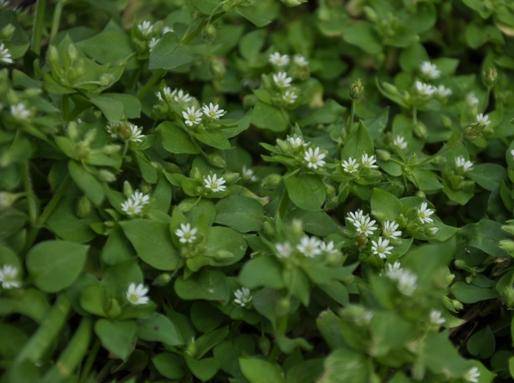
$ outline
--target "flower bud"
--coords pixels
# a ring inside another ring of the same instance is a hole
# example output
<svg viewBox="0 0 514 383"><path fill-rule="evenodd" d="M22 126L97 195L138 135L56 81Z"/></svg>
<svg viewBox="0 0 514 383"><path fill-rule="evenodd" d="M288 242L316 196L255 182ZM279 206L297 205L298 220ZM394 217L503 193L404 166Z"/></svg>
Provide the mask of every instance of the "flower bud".
<svg viewBox="0 0 514 383"><path fill-rule="evenodd" d="M78 59L79 55L78 51L74 45L73 44L69 44L71 45L68 45L68 51L67 49L68 56L72 62Z"/></svg>
<svg viewBox="0 0 514 383"><path fill-rule="evenodd" d="M220 154L216 153L212 153L207 156L207 159L211 165L212 165L219 168L223 168L226 166L226 162L224 158Z"/></svg>
<svg viewBox="0 0 514 383"><path fill-rule="evenodd" d="M265 234L271 236L272 236L275 234L275 230L273 226L269 221L265 221L262 228Z"/></svg>
<svg viewBox="0 0 514 383"><path fill-rule="evenodd" d="M489 67L484 69L482 73L482 79L485 86L490 89L493 88L496 83L498 77L498 73L496 67L492 66Z"/></svg>
<svg viewBox="0 0 514 383"><path fill-rule="evenodd" d="M128 181L124 181L123 186L123 192L125 196L129 196L132 195L133 191L133 189L131 185Z"/></svg>
<svg viewBox="0 0 514 383"><path fill-rule="evenodd" d="M8 208L12 206L16 200L22 196L22 193L13 193L2 191L0 193L0 210L2 210Z"/></svg>
<svg viewBox="0 0 514 383"><path fill-rule="evenodd" d="M229 173L225 173L223 176L225 179L228 184L236 182L240 177L240 174L236 172L231 172Z"/></svg>
<svg viewBox="0 0 514 383"><path fill-rule="evenodd" d="M385 161L386 161L390 160L391 156L390 152L386 150L379 149L375 151L378 158L379 159Z"/></svg>
<svg viewBox="0 0 514 383"><path fill-rule="evenodd" d="M413 129L415 136L421 139L426 139L427 135L427 130L426 125L419 121L418 122L414 124L414 129Z"/></svg>
<svg viewBox="0 0 514 383"><path fill-rule="evenodd" d="M353 100L357 100L361 99L364 93L364 86L361 80L362 79L357 79L351 84L350 89L350 96Z"/></svg>
<svg viewBox="0 0 514 383"><path fill-rule="evenodd" d="M502 226L502 230L503 230L508 233L512 235L514 235L514 222L510 221L509 220L509 225L506 225Z"/></svg>
<svg viewBox="0 0 514 383"><path fill-rule="evenodd" d="M288 314L290 309L291 305L290 299L287 297L285 297L280 299L277 303L276 308L276 312L277 316L284 316Z"/></svg>
<svg viewBox="0 0 514 383"><path fill-rule="evenodd" d="M300 5L306 2L308 0L281 0L283 4L284 4L289 7L292 7Z"/></svg>
<svg viewBox="0 0 514 383"><path fill-rule="evenodd" d="M12 24L8 24L0 31L0 35L2 38L2 40L10 40L15 30L15 28Z"/></svg>
<svg viewBox="0 0 514 383"><path fill-rule="evenodd" d="M269 339L267 337L263 336L261 336L258 340L258 346L263 355L267 355L269 352L271 347L271 343Z"/></svg>
<svg viewBox="0 0 514 383"><path fill-rule="evenodd" d="M83 196L79 198L77 205L76 211L76 215L80 218L84 218L90 215L92 210L92 206L90 200L85 196Z"/></svg>
<svg viewBox="0 0 514 383"><path fill-rule="evenodd" d="M262 182L262 188L270 190L271 189L275 189L280 183L282 179L281 175L276 174L272 174L265 177Z"/></svg>
<svg viewBox="0 0 514 383"><path fill-rule="evenodd" d="M297 236L301 236L303 233L304 228L303 226L303 222L299 219L294 219L291 223L291 227L293 234Z"/></svg>
<svg viewBox="0 0 514 383"><path fill-rule="evenodd" d="M510 253L513 253L514 255L514 241L510 240L503 240L499 241L499 247Z"/></svg>
<svg viewBox="0 0 514 383"><path fill-rule="evenodd" d="M48 49L48 58L51 64L55 66L56 66L59 64L60 60L59 53L56 47L54 46L50 46Z"/></svg>
<svg viewBox="0 0 514 383"><path fill-rule="evenodd" d="M153 284L153 285L160 286L164 286L168 284L171 280L171 274L169 273L161 273L154 279Z"/></svg>
<svg viewBox="0 0 514 383"><path fill-rule="evenodd" d="M211 69L216 78L223 78L225 75L226 71L226 67L224 62L223 59L219 58L220 57L216 57L211 59L210 63L211 67Z"/></svg>
<svg viewBox="0 0 514 383"><path fill-rule="evenodd" d="M104 169L100 169L102 170L98 171L98 177L103 181L108 183L113 182L116 180L116 176L111 171Z"/></svg>

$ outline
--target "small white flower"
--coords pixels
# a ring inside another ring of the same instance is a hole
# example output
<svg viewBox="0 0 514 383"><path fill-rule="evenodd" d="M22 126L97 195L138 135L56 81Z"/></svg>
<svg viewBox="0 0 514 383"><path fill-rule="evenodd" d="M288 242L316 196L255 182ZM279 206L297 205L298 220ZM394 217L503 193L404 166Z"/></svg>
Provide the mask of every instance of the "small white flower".
<svg viewBox="0 0 514 383"><path fill-rule="evenodd" d="M150 51L154 49L156 45L160 42L160 38L152 37L148 44L148 46Z"/></svg>
<svg viewBox="0 0 514 383"><path fill-rule="evenodd" d="M441 311L433 309L430 312L430 322L435 325L439 326L443 325L446 321L442 315Z"/></svg>
<svg viewBox="0 0 514 383"><path fill-rule="evenodd" d="M279 258L288 258L292 253L292 248L289 242L284 242L282 243L277 243L275 246L276 251Z"/></svg>
<svg viewBox="0 0 514 383"><path fill-rule="evenodd" d="M145 136L142 133L142 127L137 126L137 125L130 123L128 125L130 135L129 136L129 141L133 142L138 143L142 142Z"/></svg>
<svg viewBox="0 0 514 383"><path fill-rule="evenodd" d="M326 242L322 241L320 245L321 251L327 254L335 254L339 251L335 248L335 245L333 241Z"/></svg>
<svg viewBox="0 0 514 383"><path fill-rule="evenodd" d="M171 93L171 98L175 101L179 103L186 103L191 102L193 98L188 93L181 89L174 89Z"/></svg>
<svg viewBox="0 0 514 383"><path fill-rule="evenodd" d="M464 172L467 172L472 169L474 165L473 162L470 161L465 159L463 156L460 156L455 158L455 166L460 169Z"/></svg>
<svg viewBox="0 0 514 383"><path fill-rule="evenodd" d="M366 153L364 153L361 158L361 163L363 167L370 169L375 169L379 167L376 164L376 159L375 155L369 155Z"/></svg>
<svg viewBox="0 0 514 383"><path fill-rule="evenodd" d="M383 224L382 230L382 234L387 238L393 239L397 239L401 237L402 233L402 231L398 230L399 226L395 221L386 220Z"/></svg>
<svg viewBox="0 0 514 383"><path fill-rule="evenodd" d="M295 135L291 136L287 136L286 140L289 145L294 149L297 149L306 145L306 144L302 137Z"/></svg>
<svg viewBox="0 0 514 383"><path fill-rule="evenodd" d="M469 106L473 108L478 106L479 102L479 100L475 94L471 92L467 94L466 98L466 102Z"/></svg>
<svg viewBox="0 0 514 383"><path fill-rule="evenodd" d="M292 78L288 76L286 72L279 72L272 75L273 80L276 86L280 88L287 88L291 86Z"/></svg>
<svg viewBox="0 0 514 383"><path fill-rule="evenodd" d="M154 26L153 25L150 21L146 20L141 22L137 25L137 28L141 34L145 37L148 37L153 31Z"/></svg>
<svg viewBox="0 0 514 383"><path fill-rule="evenodd" d="M189 243L193 243L197 238L196 233L197 235L197 229L189 224L190 223L182 223L179 228L175 231L176 236L179 238L179 242L184 244Z"/></svg>
<svg viewBox="0 0 514 383"><path fill-rule="evenodd" d="M400 149L406 149L407 147L407 143L404 137L400 135L396 135L393 140L393 145L399 148Z"/></svg>
<svg viewBox="0 0 514 383"><path fill-rule="evenodd" d="M242 172L242 178L245 180L253 182L257 181L257 176L255 176L254 171L250 168L245 167L247 166L243 166L242 169L241 174Z"/></svg>
<svg viewBox="0 0 514 383"><path fill-rule="evenodd" d="M309 169L317 170L325 165L325 160L326 154L322 152L321 151L319 147L315 147L313 150L313 148L309 148L305 151L304 156L304 160L306 164Z"/></svg>
<svg viewBox="0 0 514 383"><path fill-rule="evenodd" d="M514 160L514 150L513 148L510 152L511 155Z"/></svg>
<svg viewBox="0 0 514 383"><path fill-rule="evenodd" d="M269 55L269 62L273 65L279 67L284 67L288 65L290 61L290 57L286 54L282 54L278 52L274 52Z"/></svg>
<svg viewBox="0 0 514 383"><path fill-rule="evenodd" d="M205 177L204 177L203 181L204 187L212 192L221 192L226 190L226 186L225 185L226 181L222 176L218 177L216 174L212 174Z"/></svg>
<svg viewBox="0 0 514 383"><path fill-rule="evenodd" d="M141 214L144 207L150 202L150 197L146 194L144 194L137 190L135 190L121 205L121 209L126 215L131 216L137 216Z"/></svg>
<svg viewBox="0 0 514 383"><path fill-rule="evenodd" d="M252 298L251 292L248 288L244 287L237 289L234 293L234 303L242 307L246 307L251 303L253 296Z"/></svg>
<svg viewBox="0 0 514 383"><path fill-rule="evenodd" d="M439 85L436 89L436 93L439 97L446 98L452 95L453 92L452 91L450 88L446 87L443 85Z"/></svg>
<svg viewBox="0 0 514 383"><path fill-rule="evenodd" d="M379 237L377 241L373 240L371 242L372 244L371 249L373 254L378 256L379 258L383 259L387 258L388 255L390 255L392 250L393 250L393 246L389 246L389 240L381 237Z"/></svg>
<svg viewBox="0 0 514 383"><path fill-rule="evenodd" d="M359 164L355 158L351 157L347 159L342 161L341 165L344 171L345 172L351 174L357 173L359 170L360 165Z"/></svg>
<svg viewBox="0 0 514 383"><path fill-rule="evenodd" d="M429 84L417 80L415 83L415 89L420 96L427 97L433 96L436 92L436 88L433 86Z"/></svg>
<svg viewBox="0 0 514 383"><path fill-rule="evenodd" d="M0 269L0 283L3 289L9 289L18 288L22 285L18 278L18 270L14 265L5 264Z"/></svg>
<svg viewBox="0 0 514 383"><path fill-rule="evenodd" d="M432 223L433 221L434 220L430 217L434 214L434 210L428 208L428 206L427 202L422 202L420 206L417 210L417 216L421 223Z"/></svg>
<svg viewBox="0 0 514 383"><path fill-rule="evenodd" d="M482 113L476 115L476 123L481 126L486 127L489 125L490 125L490 120L489 116Z"/></svg>
<svg viewBox="0 0 514 383"><path fill-rule="evenodd" d="M480 372L477 367L473 367L469 369L464 376L464 379L469 382L474 383L478 383L479 381L480 376Z"/></svg>
<svg viewBox="0 0 514 383"><path fill-rule="evenodd" d="M301 239L299 244L297 246L297 250L305 256L309 258L313 258L322 253L321 245L321 241L315 237L311 237L304 235Z"/></svg>
<svg viewBox="0 0 514 383"><path fill-rule="evenodd" d="M347 218L352 224L356 230L360 235L369 236L373 234L377 229L376 225L376 221L371 219L371 217L363 212L360 208L358 211L348 213Z"/></svg>
<svg viewBox="0 0 514 383"><path fill-rule="evenodd" d="M188 126L190 126L190 127L199 125L202 121L202 112L200 109L196 109L194 106L191 106L181 113L184 119L184 123Z"/></svg>
<svg viewBox="0 0 514 383"><path fill-rule="evenodd" d="M129 122L118 122L116 123L112 123L107 125L106 129L112 138L121 138L121 139L133 142L138 143L142 142L145 136L142 133L142 129L143 128Z"/></svg>
<svg viewBox="0 0 514 383"><path fill-rule="evenodd" d="M428 61L425 61L421 63L420 68L421 73L426 77L433 80L439 78L441 74L440 70L438 69L437 65L434 64Z"/></svg>
<svg viewBox="0 0 514 383"><path fill-rule="evenodd" d="M24 103L20 102L14 105L11 105L10 110L11 115L16 119L21 121L26 120L30 118L32 114L31 112Z"/></svg>
<svg viewBox="0 0 514 383"><path fill-rule="evenodd" d="M140 283L138 284L134 283L130 283L126 292L126 298L129 303L133 305L140 305L149 303L149 298L147 296L149 289L144 284Z"/></svg>
<svg viewBox="0 0 514 383"><path fill-rule="evenodd" d="M388 264L386 267L386 271L385 275L390 279L396 282L398 290L403 294L409 296L414 292L417 286L417 276L409 270L405 269L401 266L399 262L395 262L394 264Z"/></svg>
<svg viewBox="0 0 514 383"><path fill-rule="evenodd" d="M0 43L0 62L1 62L5 64L12 64L13 62L12 54L11 53L3 43Z"/></svg>
<svg viewBox="0 0 514 383"><path fill-rule="evenodd" d="M166 35L165 34L174 32L174 29L173 28L169 26L165 26L162 30L162 35Z"/></svg>
<svg viewBox="0 0 514 383"><path fill-rule="evenodd" d="M220 108L218 104L208 103L210 104L204 105L202 107L202 111L204 115L208 118L213 120L217 120L224 116L226 112L226 111Z"/></svg>
<svg viewBox="0 0 514 383"><path fill-rule="evenodd" d="M289 89L287 90L286 90L282 96L282 100L286 103L289 104L293 104L298 99L298 95L297 94L294 90Z"/></svg>
<svg viewBox="0 0 514 383"><path fill-rule="evenodd" d="M294 63L299 66L304 67L309 65L309 64L308 60L302 55L298 54L293 57L293 59Z"/></svg>

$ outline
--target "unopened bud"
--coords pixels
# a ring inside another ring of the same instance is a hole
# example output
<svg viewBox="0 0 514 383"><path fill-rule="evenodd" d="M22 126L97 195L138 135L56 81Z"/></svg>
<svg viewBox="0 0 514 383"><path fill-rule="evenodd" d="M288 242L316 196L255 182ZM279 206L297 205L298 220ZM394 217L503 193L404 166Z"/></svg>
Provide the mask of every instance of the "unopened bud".
<svg viewBox="0 0 514 383"><path fill-rule="evenodd" d="M98 175L101 180L108 183L113 182L116 180L116 176L111 171L104 169L100 169L102 170L98 171Z"/></svg>
<svg viewBox="0 0 514 383"><path fill-rule="evenodd" d="M15 30L15 27L11 24L7 24L0 32L0 34L3 40L10 40Z"/></svg>
<svg viewBox="0 0 514 383"><path fill-rule="evenodd" d="M303 229L304 229L302 221L298 219L294 219L291 224L292 232L295 234L293 235L299 236L303 234Z"/></svg>
<svg viewBox="0 0 514 383"><path fill-rule="evenodd" d="M493 88L496 83L498 77L498 73L496 67L493 66L486 68L483 70L482 77L484 85L488 88Z"/></svg>
<svg viewBox="0 0 514 383"><path fill-rule="evenodd" d="M207 156L207 159L211 165L212 165L219 168L223 168L226 166L226 162L224 158L220 154L214 153L212 153Z"/></svg>
<svg viewBox="0 0 514 383"><path fill-rule="evenodd" d="M421 139L426 139L427 135L427 129L424 123L423 123L419 121L418 122L414 124L414 133L416 136L417 137Z"/></svg>
<svg viewBox="0 0 514 383"><path fill-rule="evenodd" d="M353 100L357 100L361 99L364 93L364 86L361 80L362 79L357 79L351 84L350 89L350 96Z"/></svg>
<svg viewBox="0 0 514 383"><path fill-rule="evenodd" d="M153 285L160 286L164 286L168 284L171 280L171 274L169 273L161 273L154 279L153 284Z"/></svg>
<svg viewBox="0 0 514 383"><path fill-rule="evenodd" d="M262 182L262 188L270 190L271 189L275 189L280 183L282 179L281 175L276 174L272 174L265 177Z"/></svg>
<svg viewBox="0 0 514 383"><path fill-rule="evenodd" d="M378 149L376 152L378 159L383 160L381 161L386 161L390 160L391 156L390 152L386 150Z"/></svg>
<svg viewBox="0 0 514 383"><path fill-rule="evenodd" d="M287 6L292 7L300 5L308 1L306 0L281 0L283 4L285 4Z"/></svg>
<svg viewBox="0 0 514 383"><path fill-rule="evenodd" d="M17 199L21 197L23 195L20 193L12 193L4 191L0 192L0 210L2 210L11 207Z"/></svg>
<svg viewBox="0 0 514 383"><path fill-rule="evenodd" d="M514 241L510 240L503 240L499 241L499 247L510 253L513 253L514 255Z"/></svg>

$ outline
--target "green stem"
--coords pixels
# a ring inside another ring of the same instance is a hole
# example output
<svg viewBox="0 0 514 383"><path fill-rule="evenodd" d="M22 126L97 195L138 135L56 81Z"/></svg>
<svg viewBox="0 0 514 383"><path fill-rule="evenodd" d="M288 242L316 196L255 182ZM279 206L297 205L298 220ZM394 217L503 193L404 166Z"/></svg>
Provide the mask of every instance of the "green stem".
<svg viewBox="0 0 514 383"><path fill-rule="evenodd" d="M100 343L98 339L95 339L95 341L90 352L89 352L86 360L82 369L81 374L79 381L79 383L84 383L88 381L90 372L92 368L98 352L100 348Z"/></svg>
<svg viewBox="0 0 514 383"><path fill-rule="evenodd" d="M36 223L38 214L38 208L37 203L36 196L33 189L33 185L30 173L30 163L28 160L23 163L23 182L25 191L25 195L27 200L28 210L30 222L33 227Z"/></svg>
<svg viewBox="0 0 514 383"><path fill-rule="evenodd" d="M412 115L413 123L416 124L417 124L418 121L417 116L417 109L415 108L414 107L412 111Z"/></svg>
<svg viewBox="0 0 514 383"><path fill-rule="evenodd" d="M140 89L138 93L138 97L140 100L157 84L165 74L166 72L163 70L154 70L151 76L142 88Z"/></svg>
<svg viewBox="0 0 514 383"><path fill-rule="evenodd" d="M356 101L352 100L351 107L351 113L350 128L353 127L355 116L355 102Z"/></svg>
<svg viewBox="0 0 514 383"><path fill-rule="evenodd" d="M26 244L25 251L28 251L36 239L40 229L43 227L47 220L52 214L57 207L59 203L63 197L68 188L70 182L69 175L66 175L61 184L56 191L52 198L45 207L43 211L32 228L28 235Z"/></svg>
<svg viewBox="0 0 514 383"><path fill-rule="evenodd" d="M48 314L34 335L32 336L19 353L16 359L16 364L28 361L35 363L39 362L60 332L65 323L71 308L71 304L65 295L59 295L54 305L50 310Z"/></svg>
<svg viewBox="0 0 514 383"><path fill-rule="evenodd" d="M56 363L47 373L41 383L50 383L62 381L70 377L76 368L82 360L87 352L91 337L92 327L92 321L88 318L83 318L78 328L65 349L60 355Z"/></svg>
<svg viewBox="0 0 514 383"><path fill-rule="evenodd" d="M34 20L32 35L31 46L32 50L39 56L40 54L41 44L44 28L45 30L45 13L47 6L47 0L38 0L37 3Z"/></svg>
<svg viewBox="0 0 514 383"><path fill-rule="evenodd" d="M62 12L66 0L59 0L55 8L53 15L51 30L49 41L51 43L52 43L59 29Z"/></svg>

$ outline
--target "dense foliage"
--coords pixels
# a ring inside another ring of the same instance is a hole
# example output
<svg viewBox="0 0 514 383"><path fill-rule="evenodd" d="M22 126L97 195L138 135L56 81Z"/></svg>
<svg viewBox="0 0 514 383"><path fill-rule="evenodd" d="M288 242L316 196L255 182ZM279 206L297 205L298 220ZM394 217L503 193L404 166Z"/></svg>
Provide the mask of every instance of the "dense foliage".
<svg viewBox="0 0 514 383"><path fill-rule="evenodd" d="M509 382L514 376L513 331L514 283L514 159L514 2L507 0L38 0L34 5L18 8L0 0L0 382L155 382L314 383Z"/></svg>

